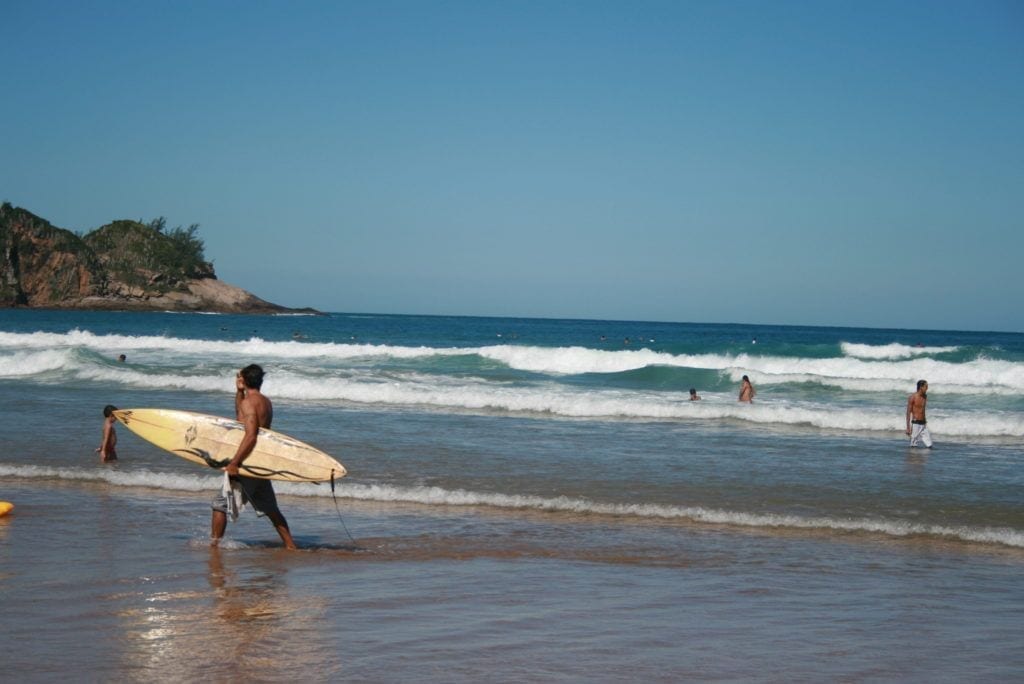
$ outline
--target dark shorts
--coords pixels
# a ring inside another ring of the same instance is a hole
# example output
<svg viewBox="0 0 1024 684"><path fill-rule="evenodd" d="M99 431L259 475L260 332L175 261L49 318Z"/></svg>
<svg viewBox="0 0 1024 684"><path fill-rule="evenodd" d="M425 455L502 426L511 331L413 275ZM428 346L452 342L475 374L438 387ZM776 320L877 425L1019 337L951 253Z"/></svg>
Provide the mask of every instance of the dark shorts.
<svg viewBox="0 0 1024 684"><path fill-rule="evenodd" d="M238 482L241 486L244 502L252 506L259 516L280 512L276 501L276 497L271 480L242 476L232 477L233 481ZM218 491L210 505L215 510L228 513L227 502L222 493Z"/></svg>

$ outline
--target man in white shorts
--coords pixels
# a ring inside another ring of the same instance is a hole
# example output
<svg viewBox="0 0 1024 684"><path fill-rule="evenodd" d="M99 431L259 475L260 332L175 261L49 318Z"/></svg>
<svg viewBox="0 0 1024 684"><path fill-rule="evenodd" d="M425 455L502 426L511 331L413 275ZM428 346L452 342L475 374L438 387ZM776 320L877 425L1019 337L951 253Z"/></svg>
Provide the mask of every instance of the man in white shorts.
<svg viewBox="0 0 1024 684"><path fill-rule="evenodd" d="M908 397L906 416L906 434L910 436L910 447L916 447L920 444L928 448L932 448L932 439L927 426L926 411L928 383L922 379L917 382L917 391Z"/></svg>

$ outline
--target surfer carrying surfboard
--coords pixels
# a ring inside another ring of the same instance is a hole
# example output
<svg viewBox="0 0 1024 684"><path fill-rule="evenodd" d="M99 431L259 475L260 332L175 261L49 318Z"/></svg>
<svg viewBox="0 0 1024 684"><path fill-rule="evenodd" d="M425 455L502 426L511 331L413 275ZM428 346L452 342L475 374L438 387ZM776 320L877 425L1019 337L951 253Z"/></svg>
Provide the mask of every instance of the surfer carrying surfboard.
<svg viewBox="0 0 1024 684"><path fill-rule="evenodd" d="M233 458L224 469L230 479L232 488L236 486L241 489L244 503L252 505L259 515L265 515L270 519L288 550L296 547L286 520L278 507L274 490L270 480L239 475L239 467L251 453L256 445L260 427L270 429L273 416L272 401L260 392L265 371L258 365L252 364L240 370L236 376L236 387L235 404L237 420L243 424L245 432ZM217 545L225 533L230 503L224 491L214 497L212 504L211 537L213 545Z"/></svg>

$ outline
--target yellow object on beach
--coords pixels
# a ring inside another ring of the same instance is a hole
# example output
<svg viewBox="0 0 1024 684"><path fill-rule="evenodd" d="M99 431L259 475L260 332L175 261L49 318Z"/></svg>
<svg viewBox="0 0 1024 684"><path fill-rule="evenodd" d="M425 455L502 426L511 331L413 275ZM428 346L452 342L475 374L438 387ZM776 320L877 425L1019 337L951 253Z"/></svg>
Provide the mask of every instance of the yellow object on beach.
<svg viewBox="0 0 1024 684"><path fill-rule="evenodd" d="M126 409L113 412L114 417L137 435L159 447L195 463L217 469L223 468L235 454L245 431L243 424L236 420L204 414L168 409ZM325 482L345 476L347 471L343 465L327 454L305 443L278 432L261 428L254 449L240 466L240 474L265 479L295 482Z"/></svg>
<svg viewBox="0 0 1024 684"><path fill-rule="evenodd" d="M4 516L11 512L14 508L14 504L4 501L0 501L0 517Z"/></svg>

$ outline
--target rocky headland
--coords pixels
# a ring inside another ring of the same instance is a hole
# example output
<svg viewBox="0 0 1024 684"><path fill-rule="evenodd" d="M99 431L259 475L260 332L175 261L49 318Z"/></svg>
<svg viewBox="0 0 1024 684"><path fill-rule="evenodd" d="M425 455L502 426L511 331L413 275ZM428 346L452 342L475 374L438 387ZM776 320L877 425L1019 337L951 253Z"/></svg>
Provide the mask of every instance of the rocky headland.
<svg viewBox="0 0 1024 684"><path fill-rule="evenodd" d="M319 313L312 309L292 309L268 302L243 289L218 280L211 263L205 260L202 240L196 236L197 226L167 230L163 218L147 223L127 220L114 221L82 236L58 227L24 209L5 203L0 207L0 307L121 310L194 311L229 313Z"/></svg>

